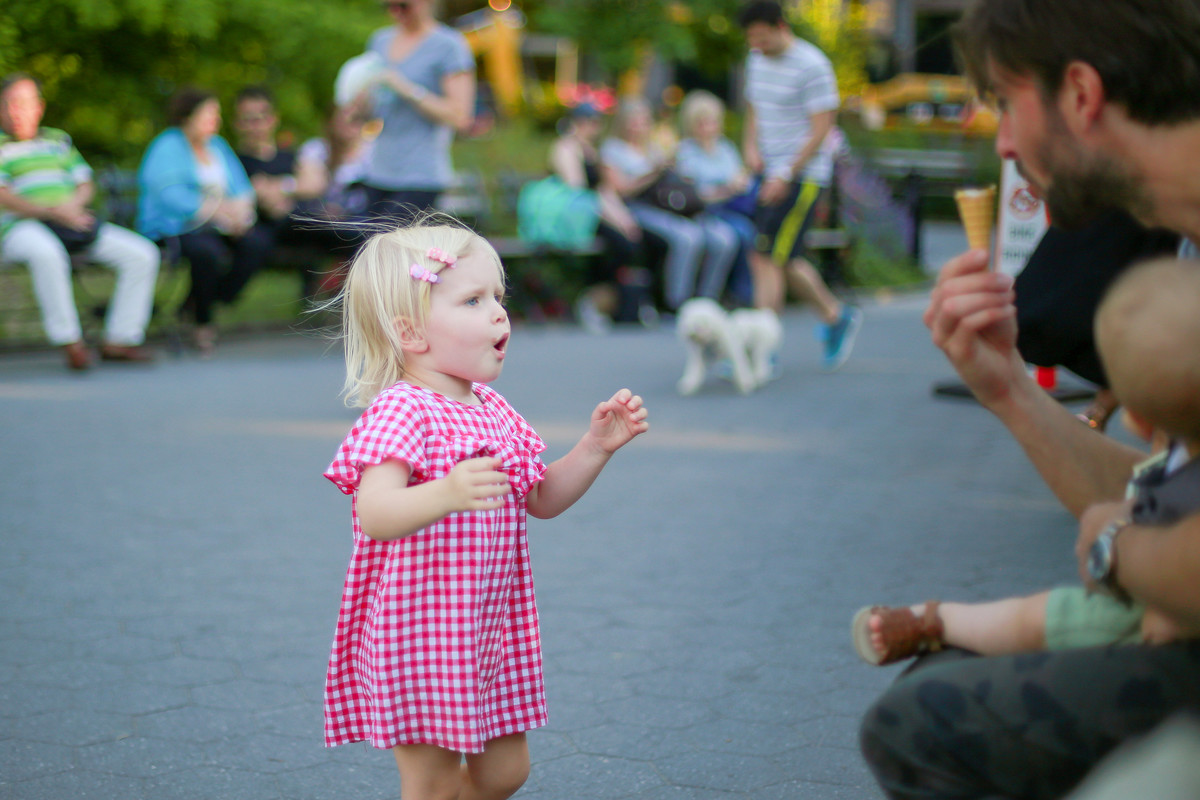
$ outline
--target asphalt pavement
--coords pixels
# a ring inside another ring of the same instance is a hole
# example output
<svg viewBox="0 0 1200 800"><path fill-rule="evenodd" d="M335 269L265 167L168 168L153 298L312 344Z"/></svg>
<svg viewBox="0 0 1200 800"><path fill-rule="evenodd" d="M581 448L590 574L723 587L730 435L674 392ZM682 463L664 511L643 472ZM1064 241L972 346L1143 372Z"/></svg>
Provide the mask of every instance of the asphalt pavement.
<svg viewBox="0 0 1200 800"><path fill-rule="evenodd" d="M788 313L781 378L749 397L714 379L695 397L675 395L684 355L669 325L590 336L571 326L518 327L498 389L539 429L554 459L577 440L595 403L626 385L645 398L653 428L617 455L586 497L558 520L530 520L534 572L541 617L551 724L529 735L534 767L521 799L754 800L880 798L856 747L859 717L898 672L859 663L848 641L848 620L863 604L989 598L1038 589L1073 578L1073 526L998 423L972 402L933 398L929 387L951 374L919 321L923 294L862 298L865 321L854 356L838 374L821 374L811 315ZM81 377L65 372L56 353L7 354L0 358L0 451L7 466L0 494L0 795L10 800L116 799L311 800L397 798L399 784L391 754L359 746L322 748L321 684L350 545L349 501L320 475L358 412L340 405L342 366L338 349L311 335L281 333L225 342L213 361L165 356L150 368L101 365Z"/></svg>

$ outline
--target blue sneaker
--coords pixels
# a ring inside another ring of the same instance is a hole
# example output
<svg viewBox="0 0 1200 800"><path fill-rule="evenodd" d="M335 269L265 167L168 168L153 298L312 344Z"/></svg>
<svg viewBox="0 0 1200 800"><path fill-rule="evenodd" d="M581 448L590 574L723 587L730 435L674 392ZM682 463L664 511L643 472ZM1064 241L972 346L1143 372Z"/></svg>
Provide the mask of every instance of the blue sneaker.
<svg viewBox="0 0 1200 800"><path fill-rule="evenodd" d="M821 326L823 329L821 338L824 345L822 368L827 371L834 371L841 367L849 357L853 349L855 339L862 322L862 312L858 309L844 304L842 314L836 323Z"/></svg>

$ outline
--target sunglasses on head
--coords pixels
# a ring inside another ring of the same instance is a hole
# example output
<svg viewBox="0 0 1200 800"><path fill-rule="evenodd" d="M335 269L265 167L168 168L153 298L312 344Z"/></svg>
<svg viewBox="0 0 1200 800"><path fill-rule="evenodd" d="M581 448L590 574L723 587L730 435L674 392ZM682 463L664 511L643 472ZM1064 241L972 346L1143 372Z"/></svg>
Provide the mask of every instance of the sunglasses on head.
<svg viewBox="0 0 1200 800"><path fill-rule="evenodd" d="M410 0L386 0L380 4L384 8L390 11L405 11L409 9L411 5Z"/></svg>

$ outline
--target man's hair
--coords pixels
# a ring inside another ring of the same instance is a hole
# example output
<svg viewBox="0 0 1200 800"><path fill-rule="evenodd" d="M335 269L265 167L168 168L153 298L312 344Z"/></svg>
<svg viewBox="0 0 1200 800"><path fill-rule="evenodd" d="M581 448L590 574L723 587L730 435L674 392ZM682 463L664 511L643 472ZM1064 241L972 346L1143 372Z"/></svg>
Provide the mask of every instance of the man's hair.
<svg viewBox="0 0 1200 800"><path fill-rule="evenodd" d="M739 9L738 20L740 26L743 30L753 24L762 23L772 26L777 26L784 22L785 18L780 3L775 0L752 0Z"/></svg>
<svg viewBox="0 0 1200 800"><path fill-rule="evenodd" d="M1045 98L1057 95L1067 66L1072 61L1083 61L1095 69L1101 77L1107 99L1123 107L1131 119L1146 125L1172 124L1200 117L1200 4L1194 0L976 0L956 26L954 34L959 56L971 81L984 96L991 91L991 67L1016 76L1035 78Z"/></svg>
<svg viewBox="0 0 1200 800"><path fill-rule="evenodd" d="M265 86L257 85L249 85L240 89L235 97L235 105L239 104L246 100L262 100L274 106L274 99L272 93Z"/></svg>
<svg viewBox="0 0 1200 800"><path fill-rule="evenodd" d="M32 81L37 88L40 95L41 91L41 84L39 80L31 74L18 71L6 75L0 82L0 98L7 92L9 88L18 83L25 81Z"/></svg>
<svg viewBox="0 0 1200 800"><path fill-rule="evenodd" d="M167 110L167 121L170 126L181 126L196 110L199 106L208 101L216 98L215 94L208 90L192 86L180 88L169 100Z"/></svg>

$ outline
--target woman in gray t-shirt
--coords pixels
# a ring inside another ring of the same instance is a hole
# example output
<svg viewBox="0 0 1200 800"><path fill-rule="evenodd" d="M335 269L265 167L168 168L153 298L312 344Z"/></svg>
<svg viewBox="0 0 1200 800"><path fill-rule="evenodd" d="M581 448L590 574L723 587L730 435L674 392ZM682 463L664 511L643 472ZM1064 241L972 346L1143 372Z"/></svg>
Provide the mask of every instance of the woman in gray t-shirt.
<svg viewBox="0 0 1200 800"><path fill-rule="evenodd" d="M472 123L476 85L474 57L463 35L434 19L433 0L385 0L384 5L396 24L376 31L370 38L366 49L379 55L386 64L364 101L383 122L383 129L376 141L362 181L368 190L372 214L393 214L402 206L411 206L418 210L434 208L439 194L450 185L453 175L449 150L455 131L465 131Z"/></svg>

